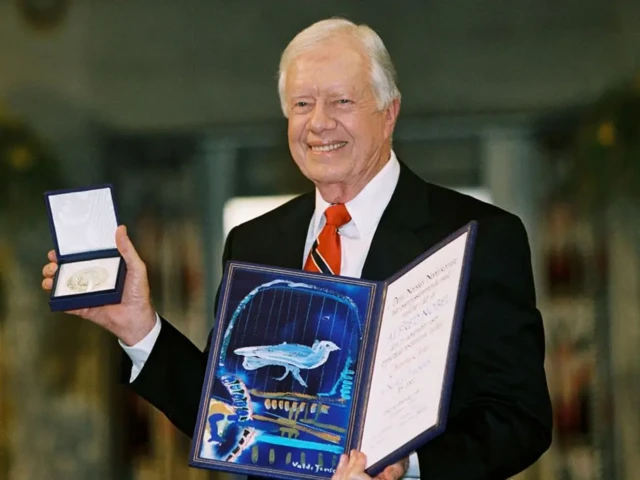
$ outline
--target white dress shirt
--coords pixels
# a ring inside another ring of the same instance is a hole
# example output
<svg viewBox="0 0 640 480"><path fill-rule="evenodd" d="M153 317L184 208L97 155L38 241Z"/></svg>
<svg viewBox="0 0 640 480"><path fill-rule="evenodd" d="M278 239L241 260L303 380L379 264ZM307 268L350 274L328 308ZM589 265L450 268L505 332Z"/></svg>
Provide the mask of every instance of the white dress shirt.
<svg viewBox="0 0 640 480"><path fill-rule="evenodd" d="M341 275L359 279L375 232L382 215L390 200L396 187L400 172L400 164L392 150L389 160L381 170L364 188L354 199L345 204L351 217L351 221L339 229L341 240L341 250L342 254ZM120 342L121 346L132 360L133 365L130 380L133 382L143 367L160 333L161 323L158 315L156 315L156 324L152 331L142 340L134 346L129 347ZM325 224L324 212L330 205L322 197L316 188L315 203L315 211L310 223L301 265L304 265L313 243ZM405 478L419 478L419 472L417 454L413 453L410 459L410 467Z"/></svg>
<svg viewBox="0 0 640 480"><path fill-rule="evenodd" d="M382 215L389 202L394 191L399 177L400 167L393 151L390 159L383 168L364 188L354 199L345 204L351 217L351 221L339 229L341 240L341 275L359 279L376 229ZM320 233L326 222L324 212L331 204L324 200L316 189L315 213L312 218L307 237L302 264L303 266L315 240Z"/></svg>

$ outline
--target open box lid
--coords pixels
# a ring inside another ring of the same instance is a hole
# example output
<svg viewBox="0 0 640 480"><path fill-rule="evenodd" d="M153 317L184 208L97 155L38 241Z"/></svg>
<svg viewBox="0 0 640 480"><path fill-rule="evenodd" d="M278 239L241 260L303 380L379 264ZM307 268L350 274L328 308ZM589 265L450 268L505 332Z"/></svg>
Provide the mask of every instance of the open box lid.
<svg viewBox="0 0 640 480"><path fill-rule="evenodd" d="M45 193L49 216L51 230L57 255L61 258L71 255L92 253L116 249L115 235L118 224L117 214L110 185L68 190L60 190Z"/></svg>

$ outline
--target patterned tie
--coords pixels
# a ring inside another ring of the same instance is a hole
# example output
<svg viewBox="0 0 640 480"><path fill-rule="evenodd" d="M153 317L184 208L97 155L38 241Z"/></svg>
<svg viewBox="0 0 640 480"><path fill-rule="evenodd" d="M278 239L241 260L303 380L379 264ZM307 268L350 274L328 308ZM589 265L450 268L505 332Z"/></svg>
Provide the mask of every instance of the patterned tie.
<svg viewBox="0 0 640 480"><path fill-rule="evenodd" d="M325 212L326 223L313 245L310 252L303 270L321 273L339 275L341 266L341 243L338 229L350 221L351 217L344 204L336 204L327 208Z"/></svg>

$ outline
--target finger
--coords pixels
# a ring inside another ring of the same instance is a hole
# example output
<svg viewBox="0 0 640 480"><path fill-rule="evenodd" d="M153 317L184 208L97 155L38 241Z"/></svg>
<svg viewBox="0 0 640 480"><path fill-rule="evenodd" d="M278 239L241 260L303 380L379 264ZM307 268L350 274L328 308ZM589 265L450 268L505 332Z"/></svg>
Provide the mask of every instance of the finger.
<svg viewBox="0 0 640 480"><path fill-rule="evenodd" d="M50 278L44 278L42 282L42 286L43 290L49 291L52 289L53 285L53 280Z"/></svg>
<svg viewBox="0 0 640 480"><path fill-rule="evenodd" d="M129 268L140 268L144 265L128 236L126 226L121 225L117 227L116 236L116 245L119 251Z"/></svg>
<svg viewBox="0 0 640 480"><path fill-rule="evenodd" d="M356 469L364 471L366 466L366 456L363 452L355 451L353 455L355 462L354 464Z"/></svg>
<svg viewBox="0 0 640 480"><path fill-rule="evenodd" d="M352 450L350 454L350 459L348 467L350 480L365 480L371 478L364 472L366 465L366 456L362 453L356 450Z"/></svg>
<svg viewBox="0 0 640 480"><path fill-rule="evenodd" d="M349 454L349 460L347 468L352 472L355 468L357 457L358 452L355 450L351 450Z"/></svg>
<svg viewBox="0 0 640 480"><path fill-rule="evenodd" d="M339 480L346 477L348 463L349 459L347 455L342 454L336 468L334 475L332 476L332 480Z"/></svg>
<svg viewBox="0 0 640 480"><path fill-rule="evenodd" d="M52 262L57 262L57 258L56 255L55 250L50 250L47 256L49 261Z"/></svg>
<svg viewBox="0 0 640 480"><path fill-rule="evenodd" d="M59 266L55 263L49 263L43 267L42 272L43 276L49 278L49 277L53 277Z"/></svg>
<svg viewBox="0 0 640 480"><path fill-rule="evenodd" d="M397 475L397 471L395 470L390 466L390 467L385 468L384 471L379 474L375 478L375 480L396 480L402 477L400 476L402 475Z"/></svg>
<svg viewBox="0 0 640 480"><path fill-rule="evenodd" d="M405 474L403 464L399 462L391 465L385 468L383 472L379 476L381 480L398 480Z"/></svg>
<svg viewBox="0 0 640 480"><path fill-rule="evenodd" d="M371 477L364 472L360 471L349 473L348 480L373 480Z"/></svg>

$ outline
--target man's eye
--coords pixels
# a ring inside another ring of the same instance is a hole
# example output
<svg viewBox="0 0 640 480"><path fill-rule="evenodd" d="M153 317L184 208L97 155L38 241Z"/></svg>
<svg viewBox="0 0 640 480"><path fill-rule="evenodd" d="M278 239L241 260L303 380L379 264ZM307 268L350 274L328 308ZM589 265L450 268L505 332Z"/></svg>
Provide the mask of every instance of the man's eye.
<svg viewBox="0 0 640 480"><path fill-rule="evenodd" d="M295 107L304 107L308 105L308 102L303 101L299 101L294 104Z"/></svg>
<svg viewBox="0 0 640 480"><path fill-rule="evenodd" d="M338 103L341 104L347 104L351 103L351 100L347 99L342 99L338 100Z"/></svg>

